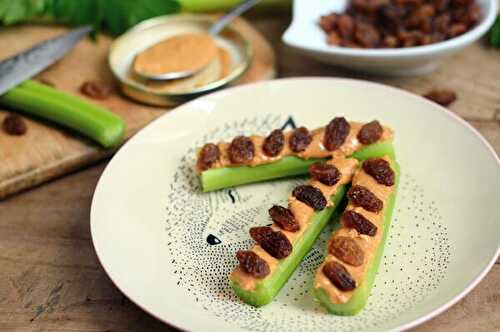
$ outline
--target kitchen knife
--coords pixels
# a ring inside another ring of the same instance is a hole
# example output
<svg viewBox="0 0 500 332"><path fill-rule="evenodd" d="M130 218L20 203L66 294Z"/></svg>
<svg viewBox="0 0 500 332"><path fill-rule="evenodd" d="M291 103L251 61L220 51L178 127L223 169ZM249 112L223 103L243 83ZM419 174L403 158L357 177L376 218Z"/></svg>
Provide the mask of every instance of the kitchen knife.
<svg viewBox="0 0 500 332"><path fill-rule="evenodd" d="M61 36L56 37L40 43L25 51L5 60L0 63L0 95L1 95L22 82L34 76L42 71L46 68L60 59L75 46L75 44L87 35L92 30L92 26L85 26L73 30Z"/></svg>

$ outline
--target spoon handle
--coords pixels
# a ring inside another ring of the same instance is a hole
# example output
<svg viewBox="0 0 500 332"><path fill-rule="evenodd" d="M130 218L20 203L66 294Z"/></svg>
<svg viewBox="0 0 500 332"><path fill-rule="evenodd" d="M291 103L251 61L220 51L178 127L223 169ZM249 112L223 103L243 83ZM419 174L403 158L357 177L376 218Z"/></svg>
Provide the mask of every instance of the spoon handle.
<svg viewBox="0 0 500 332"><path fill-rule="evenodd" d="M238 6L233 9L213 24L208 30L209 34L213 36L218 34L228 24L234 19L252 7L261 0L245 0Z"/></svg>

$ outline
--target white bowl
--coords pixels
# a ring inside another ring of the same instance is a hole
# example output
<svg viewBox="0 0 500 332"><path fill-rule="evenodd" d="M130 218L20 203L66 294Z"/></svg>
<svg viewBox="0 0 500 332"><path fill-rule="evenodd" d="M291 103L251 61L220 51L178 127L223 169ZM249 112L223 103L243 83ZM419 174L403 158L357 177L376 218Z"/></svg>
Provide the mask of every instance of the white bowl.
<svg viewBox="0 0 500 332"><path fill-rule="evenodd" d="M486 33L493 24L497 11L497 0L476 0L482 10L482 21L471 30L461 36L448 40L430 45L395 49L359 49L340 47L328 45L326 41L326 36L318 24L320 16L333 12L343 12L348 2L347 0L294 0L293 15L292 23L285 32L282 38L284 43L301 51L305 54L319 61L366 73L381 74L394 76L423 74L434 70L448 56L457 52L478 39Z"/></svg>

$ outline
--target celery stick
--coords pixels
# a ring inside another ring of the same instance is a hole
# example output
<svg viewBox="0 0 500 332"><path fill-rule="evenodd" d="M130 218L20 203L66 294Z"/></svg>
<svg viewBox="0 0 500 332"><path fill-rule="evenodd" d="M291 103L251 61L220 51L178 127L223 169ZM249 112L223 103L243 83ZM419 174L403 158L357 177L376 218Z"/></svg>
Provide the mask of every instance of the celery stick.
<svg viewBox="0 0 500 332"><path fill-rule="evenodd" d="M390 225L395 202L397 189L399 181L400 166L394 161L392 164L396 173L396 181L394 189L388 201L384 210L384 222L381 228L384 232L382 239L377 250L376 255L368 269L368 272L365 278L359 287L355 289L352 296L349 301L343 304L335 304L331 302L323 288L313 289L315 297L330 313L338 315L355 315L363 309L371 292L374 282L383 254L385 244L389 230Z"/></svg>
<svg viewBox="0 0 500 332"><path fill-rule="evenodd" d="M26 81L17 87L0 96L0 104L16 109L26 114L49 120L74 130L93 139L106 148L110 148L117 145L122 142L125 131L125 123L119 116L87 101L76 96L70 95L47 86L33 81Z"/></svg>
<svg viewBox="0 0 500 332"><path fill-rule="evenodd" d="M338 187L337 193L330 198L334 205L323 210L315 212L308 227L301 237L293 246L293 252L287 257L279 261L277 268L272 275L256 282L256 286L254 291L247 291L241 288L236 280L230 280L230 285L238 296L245 302L256 307L262 306L269 303L276 295L286 282L305 256L309 251L319 235L330 219L333 213L337 208L346 191L346 184Z"/></svg>
<svg viewBox="0 0 500 332"><path fill-rule="evenodd" d="M310 165L319 160L325 160L326 158L320 159L316 158L304 159L294 156L288 156L278 161L253 167L249 166L245 166L227 167L211 169L204 171L200 175L200 183L204 192L208 192L216 190L239 185L292 176L308 174L308 169ZM394 153L392 142L383 142L374 144L364 147L351 156L361 161L373 157L381 157L388 154L393 159Z"/></svg>

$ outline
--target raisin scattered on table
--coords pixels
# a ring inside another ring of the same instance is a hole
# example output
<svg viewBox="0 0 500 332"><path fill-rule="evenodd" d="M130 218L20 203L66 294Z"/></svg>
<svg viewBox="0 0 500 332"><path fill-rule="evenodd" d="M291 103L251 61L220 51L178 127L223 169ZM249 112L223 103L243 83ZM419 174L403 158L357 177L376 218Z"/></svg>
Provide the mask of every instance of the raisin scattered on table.
<svg viewBox="0 0 500 332"><path fill-rule="evenodd" d="M2 125L2 127L5 133L12 136L20 136L24 135L27 131L27 126L25 122L21 116L14 114L8 114L4 119Z"/></svg>
<svg viewBox="0 0 500 332"><path fill-rule="evenodd" d="M263 278L270 273L270 268L266 261L261 258L256 254L252 251L243 251L241 250L236 253L237 260L238 258L240 268L245 272L256 278Z"/></svg>
<svg viewBox="0 0 500 332"><path fill-rule="evenodd" d="M344 226L350 228L354 228L360 234L371 236L375 236L377 231L377 226L371 222L362 215L354 211L345 211L342 215L342 219Z"/></svg>
<svg viewBox="0 0 500 332"><path fill-rule="evenodd" d="M250 229L250 236L269 254L274 257L278 259L282 259L290 255L292 251L292 245L286 236L280 231L273 231L271 227L265 226L259 227L254 227Z"/></svg>
<svg viewBox="0 0 500 332"><path fill-rule="evenodd" d="M301 227L290 209L277 205L275 205L268 210L269 214L271 218L278 226L287 231L294 232L298 231Z"/></svg>
<svg viewBox="0 0 500 332"><path fill-rule="evenodd" d="M316 162L309 167L309 172L313 178L322 183L329 186L333 186L340 180L341 176L340 172L334 165L328 164L325 162Z"/></svg>
<svg viewBox="0 0 500 332"><path fill-rule="evenodd" d="M218 146L212 143L208 143L203 146L199 154L198 159L197 165L199 170L203 171L209 169L213 164L219 160L220 156L220 151Z"/></svg>
<svg viewBox="0 0 500 332"><path fill-rule="evenodd" d="M358 140L363 144L368 145L366 144L371 144L377 142L382 136L383 132L383 128L377 120L374 120L362 126L357 136Z"/></svg>
<svg viewBox="0 0 500 332"><path fill-rule="evenodd" d="M350 274L341 263L335 261L331 261L324 265L322 270L325 275L330 281L334 285L338 288L343 291L348 291L352 290L356 288L356 283Z"/></svg>
<svg viewBox="0 0 500 332"><path fill-rule="evenodd" d="M395 181L395 174L391 167L389 162L381 158L372 158L363 162L362 167L364 171L375 179L378 183L386 186L390 186L394 185Z"/></svg>
<svg viewBox="0 0 500 332"><path fill-rule="evenodd" d="M293 190L292 195L302 202L306 204L312 208L317 211L322 210L326 207L327 202L322 192L317 188L310 185L300 185Z"/></svg>
<svg viewBox="0 0 500 332"><path fill-rule="evenodd" d="M266 137L263 144L263 150L266 155L272 157L274 157L280 154L283 149L285 140L285 138L282 130L278 129L276 129L271 132L269 136Z"/></svg>
<svg viewBox="0 0 500 332"><path fill-rule="evenodd" d="M304 127L299 127L294 130L290 136L289 140L289 144L292 151L297 153L300 152L304 151L308 147L312 140L312 137L308 129Z"/></svg>
<svg viewBox="0 0 500 332"><path fill-rule="evenodd" d="M379 212L383 207L383 202L373 194L370 190L365 187L358 185L354 185L348 190L347 196L351 203L357 206L363 207L365 209L372 212Z"/></svg>
<svg viewBox="0 0 500 332"><path fill-rule="evenodd" d="M104 99L108 98L111 94L111 88L108 86L103 84L103 83L95 81L90 81L83 83L80 88L80 91L87 96L96 99Z"/></svg>
<svg viewBox="0 0 500 332"><path fill-rule="evenodd" d="M436 89L437 90L432 90L425 94L424 93L424 97L439 104L443 106L448 106L452 103L457 99L457 95L454 91L442 89L438 90Z"/></svg>
<svg viewBox="0 0 500 332"><path fill-rule="evenodd" d="M245 163L252 161L254 157L255 153L255 149L254 145L252 141L249 137L241 136L236 136L232 141L228 149L229 157L232 163L238 164Z"/></svg>
<svg viewBox="0 0 500 332"><path fill-rule="evenodd" d="M353 266L361 266L364 261L364 253L362 249L356 242L354 239L346 236L335 236L331 241L329 245L329 253L333 255L342 261Z"/></svg>
<svg viewBox="0 0 500 332"><path fill-rule="evenodd" d="M332 151L338 149L345 141L349 133L350 129L350 125L344 117L336 117L327 125L325 129L324 140L324 145L328 151Z"/></svg>

